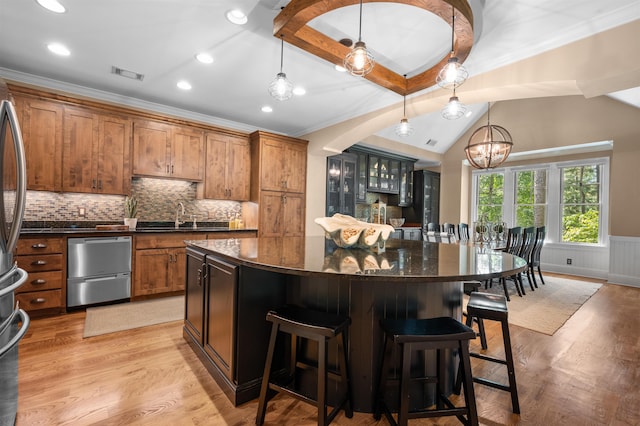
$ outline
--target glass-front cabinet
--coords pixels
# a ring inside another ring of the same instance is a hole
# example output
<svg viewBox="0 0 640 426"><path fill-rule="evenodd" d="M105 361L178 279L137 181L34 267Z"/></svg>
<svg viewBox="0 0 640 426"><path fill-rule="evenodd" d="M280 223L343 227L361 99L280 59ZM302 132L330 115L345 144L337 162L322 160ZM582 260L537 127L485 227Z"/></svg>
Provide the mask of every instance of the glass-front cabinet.
<svg viewBox="0 0 640 426"><path fill-rule="evenodd" d="M366 203L367 185L368 180L367 177L368 168L367 161L367 154L363 152L354 152L353 154L357 156L357 168L356 183L357 187L356 198L356 203Z"/></svg>
<svg viewBox="0 0 640 426"><path fill-rule="evenodd" d="M357 158L354 154L342 154L335 156L327 157L326 210L326 216L332 216L336 213L355 216L356 192L359 190L356 188Z"/></svg>
<svg viewBox="0 0 640 426"><path fill-rule="evenodd" d="M367 190L372 192L393 193L398 193L400 168L400 161L376 155L369 154L368 159L368 181Z"/></svg>
<svg viewBox="0 0 640 426"><path fill-rule="evenodd" d="M399 185L398 206L403 207L411 206L413 202L413 162L400 161Z"/></svg>

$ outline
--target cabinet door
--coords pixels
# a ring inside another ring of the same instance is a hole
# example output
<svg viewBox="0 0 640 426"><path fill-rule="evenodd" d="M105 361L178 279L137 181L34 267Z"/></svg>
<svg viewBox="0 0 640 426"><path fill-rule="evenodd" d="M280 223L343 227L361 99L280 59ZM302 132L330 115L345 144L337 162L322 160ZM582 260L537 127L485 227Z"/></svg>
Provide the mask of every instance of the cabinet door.
<svg viewBox="0 0 640 426"><path fill-rule="evenodd" d="M400 164L400 160L388 160L389 167L388 180L388 188L389 192L397 194L399 191L399 186Z"/></svg>
<svg viewBox="0 0 640 426"><path fill-rule="evenodd" d="M204 344L204 306L205 302L204 298L205 294L204 289L204 279L206 270L205 255L190 248L187 253L185 308L185 328L191 333L201 346Z"/></svg>
<svg viewBox="0 0 640 426"><path fill-rule="evenodd" d="M305 215L305 198L303 194L289 193L285 193L282 198L283 206L282 210L283 212L283 230L281 235L286 236L303 236L305 227L304 225Z"/></svg>
<svg viewBox="0 0 640 426"><path fill-rule="evenodd" d="M184 179L192 181L202 181L204 173L204 143L203 132L186 127L181 127L175 126L172 131L170 175L171 177Z"/></svg>
<svg viewBox="0 0 640 426"><path fill-rule="evenodd" d="M170 176L170 166L169 151L171 135L171 127L165 124L146 120L135 120L133 130L133 144L132 173L136 175L166 177Z"/></svg>
<svg viewBox="0 0 640 426"><path fill-rule="evenodd" d="M306 150L306 146L301 146L291 143L293 144L286 144L285 155L285 165L287 169L285 180L285 190L288 192L304 193L306 189L306 163L307 157Z"/></svg>
<svg viewBox="0 0 640 426"><path fill-rule="evenodd" d="M204 190L204 198L209 199L227 199L226 171L227 155L227 142L224 136L213 134L208 134L206 138L206 160Z"/></svg>
<svg viewBox="0 0 640 426"><path fill-rule="evenodd" d="M261 174L260 185L262 190L280 191L284 190L285 184L285 157L283 152L284 148L284 143L267 138L263 138L261 145Z"/></svg>
<svg viewBox="0 0 640 426"><path fill-rule="evenodd" d="M22 118L21 127L25 148L25 155L27 159L27 189L32 190L57 191L61 190L62 147L63 133L62 127L63 121L63 106L55 102L35 100L16 97L17 103L22 103Z"/></svg>
<svg viewBox="0 0 640 426"><path fill-rule="evenodd" d="M357 190L356 195L356 203L361 202L363 203L366 202L367 180L367 154L359 152L357 154L357 167L356 186Z"/></svg>
<svg viewBox="0 0 640 426"><path fill-rule="evenodd" d="M355 159L346 158L346 154L342 164L342 180L341 184L342 188L341 212L346 215L355 216L355 203L356 205L355 188L356 163Z"/></svg>
<svg viewBox="0 0 640 426"><path fill-rule="evenodd" d="M97 192L104 194L125 195L130 192L130 172L129 161L131 126L130 120L108 115L99 115L99 122L97 161Z"/></svg>
<svg viewBox="0 0 640 426"><path fill-rule="evenodd" d="M226 159L226 175L225 180L227 184L228 192L228 199L239 201L248 201L250 197L250 167L251 169L250 147L248 139L239 137L230 137L228 143Z"/></svg>
<svg viewBox="0 0 640 426"><path fill-rule="evenodd" d="M70 192L84 192L91 193L98 189L97 174L98 165L97 160L99 125L98 116L89 111L80 109L66 107L64 117L64 140L63 145L62 190Z"/></svg>
<svg viewBox="0 0 640 426"><path fill-rule="evenodd" d="M169 292L174 290L170 280L172 264L169 249L149 249L139 250L135 250L135 264L134 297Z"/></svg>
<svg viewBox="0 0 640 426"><path fill-rule="evenodd" d="M258 228L259 232L259 236L268 237L281 236L283 235L284 207L283 201L284 193L276 191L262 191L260 197L260 222Z"/></svg>
<svg viewBox="0 0 640 426"><path fill-rule="evenodd" d="M232 383L235 379L234 368L234 359L235 325L234 314L236 303L237 273L238 267L224 262L218 259L207 257L207 283L208 293L206 298L207 308L207 319L205 343L204 349Z"/></svg>
<svg viewBox="0 0 640 426"><path fill-rule="evenodd" d="M367 163L368 165L367 188L369 190L376 191L380 189L380 157L376 155L368 155L368 159Z"/></svg>
<svg viewBox="0 0 640 426"><path fill-rule="evenodd" d="M339 156L327 157L327 179L326 186L327 190L326 197L326 214L328 217L332 216L336 213L342 213L341 193L342 161Z"/></svg>
<svg viewBox="0 0 640 426"><path fill-rule="evenodd" d="M171 291L180 291L185 290L186 276L186 247L172 249L170 252L170 269L169 284L171 288Z"/></svg>

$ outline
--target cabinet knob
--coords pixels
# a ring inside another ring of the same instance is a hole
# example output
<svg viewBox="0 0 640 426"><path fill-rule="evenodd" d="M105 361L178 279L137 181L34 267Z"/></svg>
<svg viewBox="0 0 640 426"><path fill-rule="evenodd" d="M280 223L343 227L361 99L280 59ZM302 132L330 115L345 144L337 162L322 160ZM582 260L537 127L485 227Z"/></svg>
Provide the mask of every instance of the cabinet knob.
<svg viewBox="0 0 640 426"><path fill-rule="evenodd" d="M46 302L46 299L44 298L35 298L37 299L32 299L31 302L33 304L41 304Z"/></svg>
<svg viewBox="0 0 640 426"><path fill-rule="evenodd" d="M36 243L38 244L34 244L33 243L32 248L36 249L45 248L47 247L47 245L43 243Z"/></svg>
<svg viewBox="0 0 640 426"><path fill-rule="evenodd" d="M32 261L32 265L43 266L41 265L46 265L47 263L47 261L43 260L37 260L33 262Z"/></svg>
<svg viewBox="0 0 640 426"><path fill-rule="evenodd" d="M34 285L41 285L46 283L47 281L44 279L35 279L37 280L32 280L31 284L32 283Z"/></svg>
<svg viewBox="0 0 640 426"><path fill-rule="evenodd" d="M96 189L96 179L93 179L92 182L92 189Z"/></svg>
<svg viewBox="0 0 640 426"><path fill-rule="evenodd" d="M100 180L98 180L98 189L100 189L101 191L102 187L102 181Z"/></svg>

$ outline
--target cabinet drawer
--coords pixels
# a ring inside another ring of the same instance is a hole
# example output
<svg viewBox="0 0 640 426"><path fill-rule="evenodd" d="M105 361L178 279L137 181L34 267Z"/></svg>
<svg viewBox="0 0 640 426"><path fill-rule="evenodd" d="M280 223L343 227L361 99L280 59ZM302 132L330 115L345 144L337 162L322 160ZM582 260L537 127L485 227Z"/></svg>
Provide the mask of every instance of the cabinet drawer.
<svg viewBox="0 0 640 426"><path fill-rule="evenodd" d="M47 271L62 270L63 260L62 262L63 254L45 254L43 255L17 256L16 259L19 267L30 273L33 272Z"/></svg>
<svg viewBox="0 0 640 426"><path fill-rule="evenodd" d="M17 289L16 293L26 293L26 292L61 289L63 281L63 275L62 271L51 271L47 272L36 272L30 273L24 285Z"/></svg>
<svg viewBox="0 0 640 426"><path fill-rule="evenodd" d="M26 255L42 253L63 253L63 238L35 238L33 239L19 239L17 243L17 253L20 255Z"/></svg>
<svg viewBox="0 0 640 426"><path fill-rule="evenodd" d="M62 290L47 290L43 291L16 294L16 299L19 303L20 307L28 312L36 310L51 308L57 308L61 307L62 297Z"/></svg>
<svg viewBox="0 0 640 426"><path fill-rule="evenodd" d="M205 234L176 232L177 233L163 233L152 235L136 236L135 241L135 249L148 249L171 248L179 248L187 246L184 242L186 240L206 239Z"/></svg>

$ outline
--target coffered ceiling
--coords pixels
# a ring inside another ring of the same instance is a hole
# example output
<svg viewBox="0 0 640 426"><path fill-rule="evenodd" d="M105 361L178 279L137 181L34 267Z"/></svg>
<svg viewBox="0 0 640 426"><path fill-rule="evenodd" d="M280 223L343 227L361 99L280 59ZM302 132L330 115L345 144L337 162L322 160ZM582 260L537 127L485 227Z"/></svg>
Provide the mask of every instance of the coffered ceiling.
<svg viewBox="0 0 640 426"><path fill-rule="evenodd" d="M294 84L305 89L307 93L282 102L270 98L266 88L280 69L280 40L274 37L274 19L289 2L282 0L114 0L107 1L59 0L67 9L66 13L56 14L42 8L33 0L0 0L0 78L158 111L204 122L250 131L258 128L295 136L302 136L362 115L377 111L392 112L402 119L402 96L367 80L337 72L329 62L285 42L283 70ZM635 0L469 0L473 16L473 47L465 63L472 79L480 80L485 73L618 26L640 19L640 3ZM451 25L427 10L404 4L364 1L361 38L373 52L377 62L399 74L414 75L440 61L451 48ZM409 144L424 150L442 153L481 116L491 95L474 96L470 116L454 121L443 120L438 109L417 113L411 102L431 92L443 106L451 94L433 86L407 97L407 111L410 122L417 130L406 140L396 136L386 122L371 132L394 142ZM358 38L358 4L352 4L321 15L309 22L309 26L335 40ZM613 96L624 102L640 104L636 87L640 82L625 82L625 91ZM248 15L248 22L240 27L225 19L226 11L240 8ZM52 42L64 43L72 53L66 57L54 56L45 46ZM126 78L112 73L113 66L143 75L142 81ZM197 62L193 56L204 51L212 54L214 62L208 65ZM175 86L180 79L188 81L193 89L184 91ZM629 54L639 56L636 43L630 40ZM464 84L457 95L465 102ZM269 113L260 111L267 104L274 110Z"/></svg>

